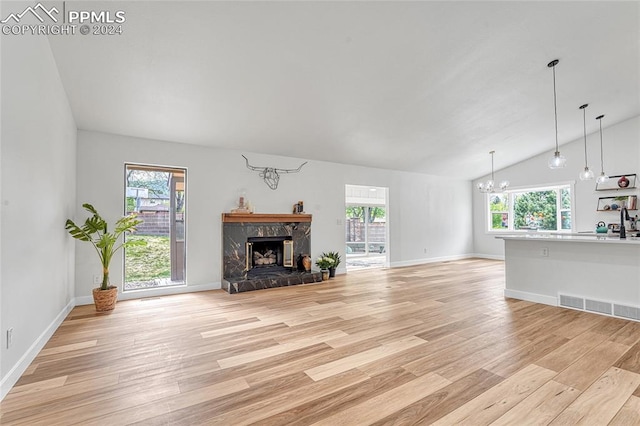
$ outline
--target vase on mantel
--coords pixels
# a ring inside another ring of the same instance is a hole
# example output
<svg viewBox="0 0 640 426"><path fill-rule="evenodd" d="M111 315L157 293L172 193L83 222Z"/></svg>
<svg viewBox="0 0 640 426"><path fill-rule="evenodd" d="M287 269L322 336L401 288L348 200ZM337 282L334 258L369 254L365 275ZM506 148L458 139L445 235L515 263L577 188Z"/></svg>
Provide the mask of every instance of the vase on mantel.
<svg viewBox="0 0 640 426"><path fill-rule="evenodd" d="M329 270L327 269L322 269L321 271L322 275L322 279L323 281L327 281L329 278Z"/></svg>
<svg viewBox="0 0 640 426"><path fill-rule="evenodd" d="M336 269L335 267L330 267L329 270L329 278L333 278L335 277L335 273Z"/></svg>

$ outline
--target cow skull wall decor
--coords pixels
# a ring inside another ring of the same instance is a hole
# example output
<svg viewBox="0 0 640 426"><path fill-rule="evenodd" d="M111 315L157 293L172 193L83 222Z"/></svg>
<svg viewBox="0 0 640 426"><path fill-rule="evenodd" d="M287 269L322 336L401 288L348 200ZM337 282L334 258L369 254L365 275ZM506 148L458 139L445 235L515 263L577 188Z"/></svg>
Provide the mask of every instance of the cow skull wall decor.
<svg viewBox="0 0 640 426"><path fill-rule="evenodd" d="M248 169L260 172L259 175L269 187L273 190L277 189L281 173L298 173L301 169L307 162L302 163L297 169L284 169L268 167L259 167L251 166L247 158L243 155L241 156L246 160L246 165Z"/></svg>

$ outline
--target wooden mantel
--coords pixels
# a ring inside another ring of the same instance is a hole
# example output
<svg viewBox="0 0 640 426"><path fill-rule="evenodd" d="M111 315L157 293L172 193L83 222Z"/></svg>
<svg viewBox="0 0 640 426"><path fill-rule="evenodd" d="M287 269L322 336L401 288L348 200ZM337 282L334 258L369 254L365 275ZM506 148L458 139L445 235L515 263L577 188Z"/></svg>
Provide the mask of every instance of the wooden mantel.
<svg viewBox="0 0 640 426"><path fill-rule="evenodd" d="M279 214L235 213L222 213L222 223L273 223L284 222L288 223L297 222L312 222L312 214Z"/></svg>

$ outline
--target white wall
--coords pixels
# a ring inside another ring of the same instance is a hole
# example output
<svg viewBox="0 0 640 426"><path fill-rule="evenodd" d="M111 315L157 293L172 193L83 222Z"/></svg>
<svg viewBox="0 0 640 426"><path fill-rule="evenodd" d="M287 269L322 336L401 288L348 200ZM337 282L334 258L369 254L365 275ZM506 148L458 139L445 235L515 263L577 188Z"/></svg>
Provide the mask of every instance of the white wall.
<svg viewBox="0 0 640 426"><path fill-rule="evenodd" d="M72 306L74 291L74 244L64 229L65 220L75 212L75 194L76 126L46 37L15 36L3 37L2 45L1 178L2 210L0 226L1 264L1 349L0 376L2 380L0 397L5 395L50 336ZM13 346L7 350L6 332L9 327L14 329Z"/></svg>
<svg viewBox="0 0 640 426"><path fill-rule="evenodd" d="M345 253L344 226L345 184L389 187L390 207L388 214L390 234L390 263L395 266L422 263L432 260L461 257L472 253L470 185L468 181L322 162L311 161L297 174L282 174L277 190L271 190L255 172L247 169L241 153L248 157L252 165L295 169L305 160L135 138L94 132L78 131L78 205L87 202L92 203L108 220L113 221L123 214L124 184L124 162L187 167L187 284L191 290L219 288L221 277L221 214L233 208L240 190L245 189L247 198L255 207L257 213L289 213L293 203L303 199L306 213L312 213L312 254L314 258L324 251L335 250ZM92 277L100 271L95 255L86 244L78 243L76 254L76 294L79 303L88 301L93 284ZM121 285L123 272L122 256L117 256L112 263L111 283ZM75 219L82 220L85 216L79 207ZM344 262L338 272L344 272Z"/></svg>
<svg viewBox="0 0 640 426"><path fill-rule="evenodd" d="M571 181L575 182L574 201L574 231L594 231L596 223L601 220L606 223L619 222L619 212L596 212L598 197L613 196L613 192L595 191L595 181L579 181L578 174L584 167L584 140L582 138L561 146L559 151L568 159L565 169L552 170L547 167L548 158L554 153L549 152L495 172L496 182L507 178L510 182L510 188L526 186L551 184ZM610 175L618 175L628 173L640 174L640 117L635 117L612 126L603 128L604 172ZM473 210L474 250L477 254L490 257L504 257L504 242L486 231L487 216L485 204L485 195L475 189L476 183L487 180L488 175L473 182ZM598 177L600 173L600 139L597 120L587 118L587 132L593 132L587 135L587 144L589 165ZM581 115L575 125L582 125ZM633 193L640 196L637 187ZM605 115L604 126L609 118Z"/></svg>

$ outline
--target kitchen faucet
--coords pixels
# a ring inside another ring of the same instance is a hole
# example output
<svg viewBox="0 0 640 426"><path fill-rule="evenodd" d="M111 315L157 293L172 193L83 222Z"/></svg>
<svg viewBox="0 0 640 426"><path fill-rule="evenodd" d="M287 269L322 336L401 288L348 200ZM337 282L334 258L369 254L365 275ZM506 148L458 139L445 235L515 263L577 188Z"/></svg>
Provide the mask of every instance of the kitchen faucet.
<svg viewBox="0 0 640 426"><path fill-rule="evenodd" d="M622 207L620 210L620 239L626 239L625 219L626 220L630 220L630 217L628 211L626 207Z"/></svg>

